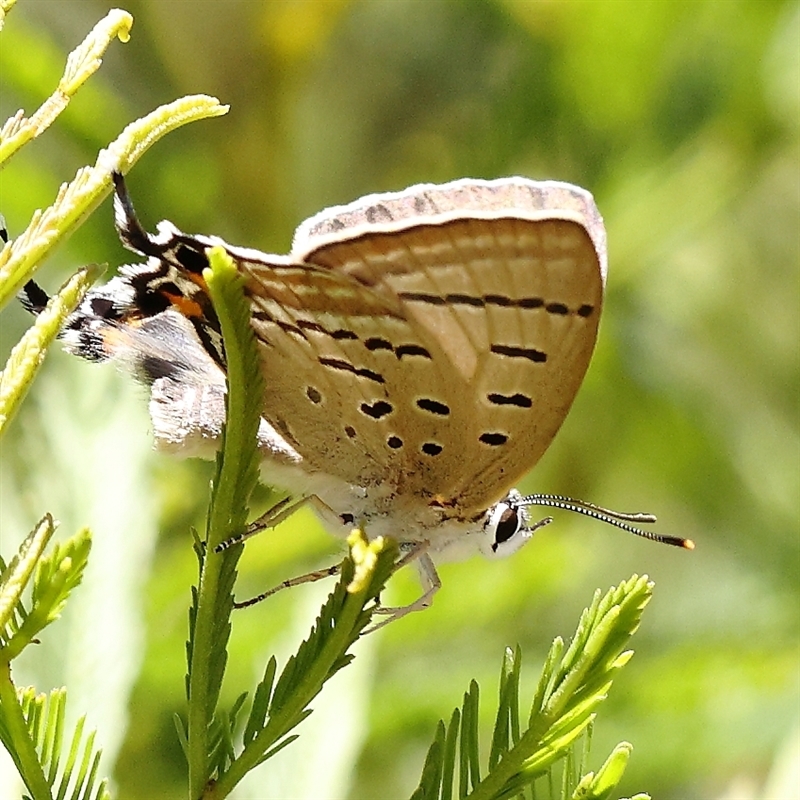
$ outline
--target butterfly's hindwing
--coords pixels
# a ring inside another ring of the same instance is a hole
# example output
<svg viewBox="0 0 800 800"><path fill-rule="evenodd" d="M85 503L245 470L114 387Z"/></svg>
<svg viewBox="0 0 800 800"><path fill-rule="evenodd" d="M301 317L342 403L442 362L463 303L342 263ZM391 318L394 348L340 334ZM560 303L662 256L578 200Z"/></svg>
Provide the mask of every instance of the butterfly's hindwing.
<svg viewBox="0 0 800 800"><path fill-rule="evenodd" d="M307 258L322 269L302 268L304 298L287 304L280 275L297 276L265 263L246 263L255 308L271 303L260 298L272 286L271 324L253 323L266 344L263 355L265 370L273 378L264 412L270 419L272 402L288 415L281 419L309 463L326 472L334 470L360 485L394 481L398 490L422 497L444 497L466 513L488 506L537 461L562 423L588 365L596 335L602 297L602 265L586 227L571 219L525 219L526 209L503 208L503 218L451 219L436 225L419 224L418 218L390 221L388 211L374 215L377 231L359 229L356 237L344 225L337 228L338 239L310 252ZM302 362L307 383L296 372Z"/></svg>

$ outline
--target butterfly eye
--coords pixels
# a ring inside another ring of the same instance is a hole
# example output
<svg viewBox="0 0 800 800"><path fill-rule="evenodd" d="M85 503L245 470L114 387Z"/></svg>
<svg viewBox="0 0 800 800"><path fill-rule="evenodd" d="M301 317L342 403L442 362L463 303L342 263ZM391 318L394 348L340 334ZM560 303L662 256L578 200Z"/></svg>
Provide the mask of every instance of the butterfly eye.
<svg viewBox="0 0 800 800"><path fill-rule="evenodd" d="M516 510L510 507L506 507L502 512L499 520L496 526L494 540L494 549L511 539L517 532L519 528L519 516Z"/></svg>
<svg viewBox="0 0 800 800"><path fill-rule="evenodd" d="M482 552L488 557L492 558L508 556L517 551L531 537L527 527L527 518L522 507L515 500L518 494L512 491L507 497L488 510L485 517L484 528L485 537Z"/></svg>

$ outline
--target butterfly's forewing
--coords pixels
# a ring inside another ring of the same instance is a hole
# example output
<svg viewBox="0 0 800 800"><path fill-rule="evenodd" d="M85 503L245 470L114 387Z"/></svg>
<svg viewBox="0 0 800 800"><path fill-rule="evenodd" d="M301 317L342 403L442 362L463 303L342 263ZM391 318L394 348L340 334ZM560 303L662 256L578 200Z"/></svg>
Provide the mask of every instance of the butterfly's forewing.
<svg viewBox="0 0 800 800"><path fill-rule="evenodd" d="M490 182L465 180L441 186L417 186L400 193L367 197L347 206L327 210L301 225L286 266L245 262L254 303L254 324L263 342L262 354L269 384L264 416L295 441L308 465L362 486L393 482L405 496L434 497L465 514L485 509L536 463L564 419L588 365L597 332L605 273L605 240L601 221L589 194L570 185L513 178Z"/></svg>
<svg viewBox="0 0 800 800"><path fill-rule="evenodd" d="M366 349L357 329L366 325L373 329L387 319L402 329L410 327L399 306L357 284L351 277L308 265L256 260L239 260L240 267L249 278L249 288L253 309L252 323L260 341L262 362L267 381L263 415L303 455L304 469L333 475L355 486L369 486L386 474L390 455L375 423L382 409L374 404L386 398L385 382L368 350L366 358L361 357Z"/></svg>

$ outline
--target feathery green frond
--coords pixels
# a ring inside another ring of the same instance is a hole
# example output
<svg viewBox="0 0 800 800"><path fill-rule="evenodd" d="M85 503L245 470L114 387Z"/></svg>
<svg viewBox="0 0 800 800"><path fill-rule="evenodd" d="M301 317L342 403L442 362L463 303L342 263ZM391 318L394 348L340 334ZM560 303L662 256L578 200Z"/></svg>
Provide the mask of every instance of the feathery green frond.
<svg viewBox="0 0 800 800"><path fill-rule="evenodd" d="M45 516L20 549L20 554L4 573L0 587L0 599L6 612L10 607L15 610L17 619L1 632L0 661L9 662L27 646L41 630L58 617L70 593L81 581L91 546L91 536L88 530L84 529L63 543L57 543L49 554L42 555L42 549L52 534L54 527L51 517ZM35 561L35 572L30 607L27 611L19 598L30 576L30 568Z"/></svg>
<svg viewBox="0 0 800 800"><path fill-rule="evenodd" d="M453 796L454 765L458 764L458 797L476 800L509 800L518 796L558 763L563 764L563 797L605 799L619 782L630 754L630 744L619 745L597 774L587 773L574 786L571 747L593 720L598 707L605 698L617 671L629 660L631 652L623 650L640 623L642 612L651 595L652 585L646 577L635 576L603 595L596 592L592 603L583 613L571 643L565 652L563 641L558 637L550 649L533 696L527 730L520 731L519 691L521 651L506 650L501 671L498 704L488 761L488 773L480 778L480 758L477 728L479 692L474 680L465 696L461 710L455 710L445 736L444 724L440 723L428 754L419 786L412 796L413 800L444 800Z"/></svg>
<svg viewBox="0 0 800 800"><path fill-rule="evenodd" d="M36 568L37 563L55 530L55 525L52 518L48 513L34 528L19 547L18 552L7 566L0 558L0 642L6 647L11 637L11 632L17 632L20 623L28 614L22 603L22 594ZM18 619L13 619L16 612Z"/></svg>
<svg viewBox="0 0 800 800"><path fill-rule="evenodd" d="M133 19L130 14L119 9L112 9L92 30L78 47L70 53L61 79L56 90L30 118L25 118L22 110L10 118L0 130L0 166L25 144L47 129L68 104L70 99L101 65L103 54L115 37L122 42L128 42Z"/></svg>
<svg viewBox="0 0 800 800"><path fill-rule="evenodd" d="M309 704L332 676L352 660L349 649L371 622L378 595L394 569L399 552L396 544L380 537L369 543L360 531L354 531L349 538L350 554L342 564L340 579L323 606L308 637L288 660L280 676L275 681L276 665L273 658L268 662L264 678L257 688L243 738L243 749L227 770L219 774L214 788L217 796L223 797L254 767L266 761L296 737L290 734L311 712Z"/></svg>
<svg viewBox="0 0 800 800"><path fill-rule="evenodd" d="M265 387L264 379L261 373L258 346L250 325L251 310L243 292L243 280L231 258L221 246L208 249L210 268L203 273L220 322L225 348L227 379L229 390L227 397L226 424L223 433L224 462L214 483L213 503L217 513L228 512L227 518L212 519L212 528L209 532L208 546L213 548L225 539L211 538L213 533L228 538L244 529L247 519L249 498L258 481L258 465L257 436Z"/></svg>
<svg viewBox="0 0 800 800"><path fill-rule="evenodd" d="M58 293L51 297L45 309L37 315L35 322L14 347L0 376L0 437L5 431L25 396L44 358L47 348L58 335L65 319L78 305L88 289L102 271L97 265L87 265L70 277Z"/></svg>
<svg viewBox="0 0 800 800"><path fill-rule="evenodd" d="M203 273L221 325L226 356L228 388L226 400L226 418L212 491L206 540L198 554L200 558L200 578L190 613L190 630L187 679L189 706L187 737L192 796L199 796L215 768L220 767L211 727L226 665L236 566L242 551L242 545L235 545L217 554L213 549L219 544L242 532L247 520L249 497L258 479L257 434L260 417L260 400L264 393L256 343L249 324L250 312L244 297L241 277L224 249L218 247L208 250L210 268Z"/></svg>
<svg viewBox="0 0 800 800"><path fill-rule="evenodd" d="M64 726L66 703L66 689L55 689L49 695L37 694L33 688L14 690L4 671L0 676L0 739L14 761L27 788L34 800L50 800L57 798L67 800L110 800L107 778L97 781L101 751L94 744L95 732L84 733L85 717L81 717L76 723L67 750Z"/></svg>
<svg viewBox="0 0 800 800"><path fill-rule="evenodd" d="M71 183L62 185L53 204L43 212L37 210L25 231L0 252L0 307L6 304L32 276L49 251L76 229L81 223L110 193L112 185L111 174L115 171L127 172L149 147L167 133L191 121L226 113L228 109L215 98L199 95L186 97L162 106L126 127L117 139L99 153L95 165L79 169Z"/></svg>

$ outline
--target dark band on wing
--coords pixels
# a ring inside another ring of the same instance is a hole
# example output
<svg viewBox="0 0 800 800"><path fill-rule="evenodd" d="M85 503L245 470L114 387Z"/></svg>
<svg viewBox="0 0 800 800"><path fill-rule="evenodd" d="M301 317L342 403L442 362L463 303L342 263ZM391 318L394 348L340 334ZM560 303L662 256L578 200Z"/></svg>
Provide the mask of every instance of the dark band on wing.
<svg viewBox="0 0 800 800"><path fill-rule="evenodd" d="M359 377L362 377L380 384L384 384L385 380L383 376L375 371L364 368L358 368L346 361L339 359L324 357L320 357L318 360L321 365L334 369L349 372Z"/></svg>
<svg viewBox="0 0 800 800"><path fill-rule="evenodd" d="M327 329L317 322L301 319L297 323L297 327L303 330L311 331L321 333L330 337L336 340L356 340L359 338L356 333L348 329L341 328L333 330Z"/></svg>
<svg viewBox="0 0 800 800"><path fill-rule="evenodd" d="M490 446L499 446L505 444L508 440L508 435L500 432L485 432L479 436L479 441Z"/></svg>
<svg viewBox="0 0 800 800"><path fill-rule="evenodd" d="M416 344L402 344L393 349L398 360L405 356L417 356L429 359L433 358L426 348Z"/></svg>
<svg viewBox="0 0 800 800"><path fill-rule="evenodd" d="M330 337L335 340L359 340L358 334L351 330L342 328L331 330L326 328L319 323L311 320L299 319L296 324L276 319L267 311L261 308L256 308L253 312L253 318L258 321L274 324L287 333L292 334L307 341L306 332L319 333ZM430 352L423 346L413 343L400 344L395 347L391 342L381 337L370 337L363 342L368 351L386 350L394 353L398 360L412 356L432 359Z"/></svg>
<svg viewBox="0 0 800 800"><path fill-rule="evenodd" d="M537 349L505 345L494 344L489 348L492 353L506 357L526 359L536 363L544 363L547 359L547 354Z"/></svg>
<svg viewBox="0 0 800 800"><path fill-rule="evenodd" d="M480 296L457 293L442 295L420 292L400 292L400 299L410 302L418 302L436 306L461 305L476 307L494 306L507 308L534 309L542 308L549 313L557 315L567 315L572 313L585 318L591 316L594 312L594 305L584 304L572 311L565 304L558 302L549 302L540 297L533 297L513 298L505 295L495 294L488 294Z"/></svg>
<svg viewBox="0 0 800 800"><path fill-rule="evenodd" d="M532 397L518 393L511 395L506 395L499 393L490 393L486 396L490 403L500 406L515 406L521 408L532 408Z"/></svg>
<svg viewBox="0 0 800 800"><path fill-rule="evenodd" d="M306 331L323 334L335 340L358 340L358 335L353 331L342 328L331 330L314 321L302 319L298 320L296 324L277 319L266 310L258 308L253 310L253 319L275 325L285 332L292 334L307 341Z"/></svg>
<svg viewBox="0 0 800 800"><path fill-rule="evenodd" d="M421 409L438 416L448 416L450 413L450 408L445 404L430 398L418 398L415 404Z"/></svg>
<svg viewBox="0 0 800 800"><path fill-rule="evenodd" d="M390 403L382 400L379 400L371 404L365 402L360 405L361 412L366 415L375 419L379 419L392 413L394 409Z"/></svg>

